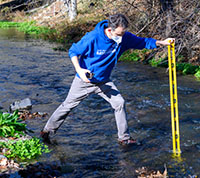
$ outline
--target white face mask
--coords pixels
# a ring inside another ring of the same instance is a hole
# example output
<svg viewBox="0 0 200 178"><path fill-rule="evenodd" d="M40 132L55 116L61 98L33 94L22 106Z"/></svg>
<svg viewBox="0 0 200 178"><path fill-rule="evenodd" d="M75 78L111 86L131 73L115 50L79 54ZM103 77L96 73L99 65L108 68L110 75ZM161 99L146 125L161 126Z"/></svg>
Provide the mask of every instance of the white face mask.
<svg viewBox="0 0 200 178"><path fill-rule="evenodd" d="M112 40L113 40L118 44L120 44L122 41L122 36L111 36Z"/></svg>

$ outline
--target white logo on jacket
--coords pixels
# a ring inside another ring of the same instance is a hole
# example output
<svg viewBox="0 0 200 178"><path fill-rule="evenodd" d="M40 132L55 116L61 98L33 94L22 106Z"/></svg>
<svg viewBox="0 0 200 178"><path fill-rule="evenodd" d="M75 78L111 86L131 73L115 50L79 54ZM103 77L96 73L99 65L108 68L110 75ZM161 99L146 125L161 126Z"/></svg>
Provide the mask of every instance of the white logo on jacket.
<svg viewBox="0 0 200 178"><path fill-rule="evenodd" d="M116 48L112 49L114 48L111 48L107 50L97 50L96 54L98 55L102 55L116 52Z"/></svg>
<svg viewBox="0 0 200 178"><path fill-rule="evenodd" d="M101 55L105 54L106 50L97 50L97 54L96 52L97 55Z"/></svg>

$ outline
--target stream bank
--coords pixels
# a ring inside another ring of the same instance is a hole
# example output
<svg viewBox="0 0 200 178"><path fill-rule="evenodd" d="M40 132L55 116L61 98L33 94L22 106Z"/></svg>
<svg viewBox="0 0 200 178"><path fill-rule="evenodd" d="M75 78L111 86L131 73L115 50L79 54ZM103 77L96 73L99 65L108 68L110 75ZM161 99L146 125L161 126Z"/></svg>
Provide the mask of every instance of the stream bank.
<svg viewBox="0 0 200 178"><path fill-rule="evenodd" d="M67 50L71 45L74 41L77 41L88 31L87 26L90 25L90 29L92 30L95 26L97 22L93 21L90 22L90 24L85 25L84 22L79 22L72 24L67 24L69 28L63 28L58 26L58 28L50 28L43 26L39 26L33 21L31 22L0 22L0 28L16 28L20 31L24 32L25 34L30 35L34 38L41 38L50 41L55 41L60 44L60 45L54 48L54 50L67 51ZM161 67L168 68L168 60L166 55L163 55L163 57L154 57L152 54L156 55L154 50L149 50L143 49L145 50L131 50L127 51L121 56L119 60L122 61L137 61L137 62L151 65L153 67ZM199 65L195 65L189 62L185 62L183 59L183 56L177 56L177 65L176 63L177 70L180 74L185 75L194 75L194 79L200 80L200 67ZM164 47L162 51L165 51ZM64 31L61 29L65 29Z"/></svg>

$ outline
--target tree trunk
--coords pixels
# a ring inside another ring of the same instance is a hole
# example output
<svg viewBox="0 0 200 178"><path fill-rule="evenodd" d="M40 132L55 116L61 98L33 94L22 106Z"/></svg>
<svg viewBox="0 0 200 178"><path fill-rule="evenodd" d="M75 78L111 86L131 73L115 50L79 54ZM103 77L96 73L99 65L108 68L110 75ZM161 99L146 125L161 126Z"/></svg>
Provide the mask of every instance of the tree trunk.
<svg viewBox="0 0 200 178"><path fill-rule="evenodd" d="M163 11L172 10L173 8L173 0L160 0L161 6L161 11Z"/></svg>
<svg viewBox="0 0 200 178"><path fill-rule="evenodd" d="M76 20L75 19L77 16L77 0L71 0L69 11L69 17L70 21Z"/></svg>
<svg viewBox="0 0 200 178"><path fill-rule="evenodd" d="M64 1L65 7L66 7L66 11L68 14L70 21L76 20L75 19L77 15L77 0L61 0Z"/></svg>
<svg viewBox="0 0 200 178"><path fill-rule="evenodd" d="M173 18L172 14L173 8L173 0L160 0L161 6L161 12L167 13L166 14L166 29L165 33L166 37L169 37L171 33L172 19L173 21L172 17Z"/></svg>
<svg viewBox="0 0 200 178"><path fill-rule="evenodd" d="M171 32L172 20L173 16L172 18L172 10L168 10L167 13L166 27L166 32L165 33L166 37L170 37Z"/></svg>

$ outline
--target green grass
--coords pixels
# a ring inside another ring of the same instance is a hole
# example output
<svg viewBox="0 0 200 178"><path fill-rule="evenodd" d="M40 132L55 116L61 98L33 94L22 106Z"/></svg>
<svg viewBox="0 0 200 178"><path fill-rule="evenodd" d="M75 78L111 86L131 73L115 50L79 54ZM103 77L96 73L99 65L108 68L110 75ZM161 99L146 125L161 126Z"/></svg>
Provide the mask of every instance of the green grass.
<svg viewBox="0 0 200 178"><path fill-rule="evenodd" d="M18 30L23 32L27 34L35 35L46 34L55 33L56 31L52 29L46 28L48 27L38 26L37 27L36 22L32 21L33 22L13 22L1 21L0 24L0 28L17 28Z"/></svg>

